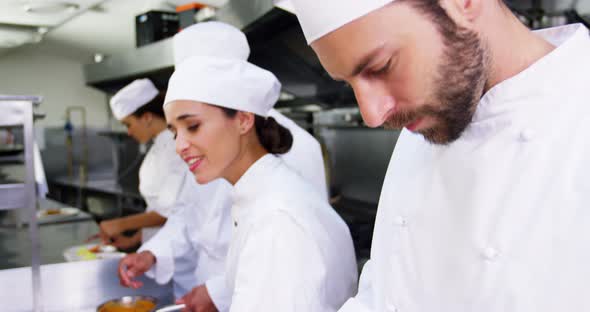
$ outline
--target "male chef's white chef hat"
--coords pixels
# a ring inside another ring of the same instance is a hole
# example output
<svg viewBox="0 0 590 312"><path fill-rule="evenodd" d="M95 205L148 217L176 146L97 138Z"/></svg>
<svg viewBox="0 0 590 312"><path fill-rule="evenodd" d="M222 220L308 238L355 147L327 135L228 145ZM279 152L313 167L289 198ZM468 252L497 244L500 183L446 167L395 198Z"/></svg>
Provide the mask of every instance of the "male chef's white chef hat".
<svg viewBox="0 0 590 312"><path fill-rule="evenodd" d="M190 57L185 56L181 62L176 65L176 69L170 78L164 106L175 100L191 100L252 113L265 117L278 99L281 88L281 84L272 73L246 61L250 49L244 37L233 35L227 35L228 40L218 40L214 31L221 23L207 23L205 27L193 27L191 32L182 34L185 30L174 37L184 35L177 43L185 42L191 45L191 37L201 39L200 44L208 48L201 50L192 50L196 53ZM224 24L224 32L242 32L232 26ZM232 47L237 50L234 55L227 51L228 47ZM230 38L236 42L227 43ZM202 34L202 32L212 32L209 34Z"/></svg>
<svg viewBox="0 0 590 312"><path fill-rule="evenodd" d="M116 119L121 120L138 110L138 109L152 100L160 93L154 85L149 79L137 79L117 92L110 100L110 106L114 116Z"/></svg>
<svg viewBox="0 0 590 312"><path fill-rule="evenodd" d="M297 0L291 0L294 9L302 28L308 43L310 43L339 28L369 13L386 5L395 0ZM287 3L284 7L290 7ZM278 6L283 6L277 3Z"/></svg>
<svg viewBox="0 0 590 312"><path fill-rule="evenodd" d="M175 65L178 65L190 57L199 56L213 56L223 58L234 58L242 60L247 60L250 53L250 48L244 33L232 26L221 22L204 22L192 25L186 28L174 36L173 40L174 58Z"/></svg>

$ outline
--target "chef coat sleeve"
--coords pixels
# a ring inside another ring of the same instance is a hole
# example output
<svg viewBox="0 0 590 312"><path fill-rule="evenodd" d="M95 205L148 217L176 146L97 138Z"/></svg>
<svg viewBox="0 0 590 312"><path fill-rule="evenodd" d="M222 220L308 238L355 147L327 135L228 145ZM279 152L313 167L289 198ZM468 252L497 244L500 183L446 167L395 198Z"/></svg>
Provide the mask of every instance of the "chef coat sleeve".
<svg viewBox="0 0 590 312"><path fill-rule="evenodd" d="M359 289L356 297L350 298L338 312L370 312L375 311L373 301L373 296L372 285L371 281L372 277L372 263L370 259L364 266L362 272L359 282Z"/></svg>
<svg viewBox="0 0 590 312"><path fill-rule="evenodd" d="M180 158L176 154L171 156L167 159L167 165L159 167L166 169L165 173L161 174L161 181L141 182L144 183L158 183L160 191L151 196L144 196L147 206L147 211L154 211L166 218L177 212L184 206L186 206L188 201L191 197L191 188L192 184L189 180L194 178Z"/></svg>
<svg viewBox="0 0 590 312"><path fill-rule="evenodd" d="M156 259L156 264L145 274L149 277L153 279L160 284L164 284L171 280L175 270L174 259L190 251L192 247L187 235L186 226L183 213L178 212L170 217L168 219L163 227L150 239L139 248L138 253L144 251L148 251L152 252Z"/></svg>
<svg viewBox="0 0 590 312"><path fill-rule="evenodd" d="M321 252L311 237L292 217L282 212L274 212L271 217L264 217L251 226L244 243L237 257L236 264L233 294L230 312L273 312L277 311L286 312L324 312L328 311L321 301L322 295L326 293L325 284L326 269L321 259Z"/></svg>
<svg viewBox="0 0 590 312"><path fill-rule="evenodd" d="M231 305L232 293L228 286L227 286L225 274L221 274L209 279L205 284L210 297L212 300L218 311L228 311Z"/></svg>

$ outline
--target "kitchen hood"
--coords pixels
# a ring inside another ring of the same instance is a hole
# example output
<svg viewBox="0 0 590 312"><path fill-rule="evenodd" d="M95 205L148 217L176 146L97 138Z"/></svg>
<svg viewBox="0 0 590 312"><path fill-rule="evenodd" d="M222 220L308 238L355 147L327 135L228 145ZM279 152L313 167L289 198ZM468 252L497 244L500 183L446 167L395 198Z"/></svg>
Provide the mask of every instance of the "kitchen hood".
<svg viewBox="0 0 590 312"><path fill-rule="evenodd" d="M355 104L352 90L342 82L334 81L322 67L317 57L307 43L295 15L274 5L273 0L232 0L218 10L215 19L235 26L243 30L247 37L251 47L251 53L249 61L274 73L283 85L283 92L294 96L297 100L288 102L296 105L310 102L343 106ZM173 70L172 38L164 40L136 49L124 55L106 57L99 62L85 65L84 71L87 84L112 94L134 79L146 77L152 79L158 87L164 89Z"/></svg>

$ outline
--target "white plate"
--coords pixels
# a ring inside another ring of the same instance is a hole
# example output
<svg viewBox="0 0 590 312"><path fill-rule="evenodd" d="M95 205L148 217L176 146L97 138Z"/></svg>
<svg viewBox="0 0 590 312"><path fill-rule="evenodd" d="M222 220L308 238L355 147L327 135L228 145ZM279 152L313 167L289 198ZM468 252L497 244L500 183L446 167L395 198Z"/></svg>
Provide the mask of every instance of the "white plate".
<svg viewBox="0 0 590 312"><path fill-rule="evenodd" d="M51 218L57 218L71 216L77 215L80 211L79 209L71 207L61 207L63 208L59 208L59 213L52 214L48 214L47 211L49 210L41 210L37 212L37 217L38 219Z"/></svg>
<svg viewBox="0 0 590 312"><path fill-rule="evenodd" d="M96 242L95 244L87 244L83 245L73 246L64 250L63 255L66 261L70 262L79 261L83 261L100 259L121 258L125 256L126 254L122 252L118 252L114 246L106 245L102 245L99 252L93 253L89 249L97 246Z"/></svg>

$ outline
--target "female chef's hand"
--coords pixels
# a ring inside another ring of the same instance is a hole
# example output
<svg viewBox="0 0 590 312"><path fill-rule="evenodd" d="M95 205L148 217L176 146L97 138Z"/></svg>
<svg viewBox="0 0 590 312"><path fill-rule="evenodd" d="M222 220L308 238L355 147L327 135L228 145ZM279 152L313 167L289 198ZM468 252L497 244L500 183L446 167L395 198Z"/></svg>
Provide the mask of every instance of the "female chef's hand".
<svg viewBox="0 0 590 312"><path fill-rule="evenodd" d="M142 233L141 231L137 231L134 235L130 236L128 236L121 234L111 237L111 241L110 245L116 246L115 247L119 250L129 250L141 244L141 237Z"/></svg>
<svg viewBox="0 0 590 312"><path fill-rule="evenodd" d="M216 312L218 311L213 302L209 294L205 285L202 285L194 288L184 296L180 299L176 301L176 304L186 304L186 308L181 311L186 312Z"/></svg>
<svg viewBox="0 0 590 312"><path fill-rule="evenodd" d="M149 251L143 251L140 253L136 253L130 254L126 256L120 261L118 269L118 275L122 286L128 287L136 289L144 285L139 281L135 280L135 278L141 276L146 272L153 266L156 261L155 256Z"/></svg>

